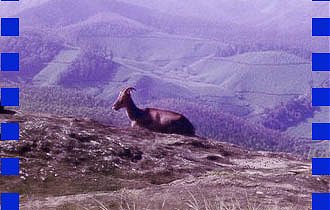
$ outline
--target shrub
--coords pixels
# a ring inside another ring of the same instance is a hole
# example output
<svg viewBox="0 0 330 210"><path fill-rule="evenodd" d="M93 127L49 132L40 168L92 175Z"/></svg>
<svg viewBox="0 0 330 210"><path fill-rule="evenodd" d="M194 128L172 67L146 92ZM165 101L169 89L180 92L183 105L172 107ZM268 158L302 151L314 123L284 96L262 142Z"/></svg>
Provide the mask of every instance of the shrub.
<svg viewBox="0 0 330 210"><path fill-rule="evenodd" d="M316 108L311 105L311 101L309 97L305 96L300 97L296 97L289 101L285 104L283 103L273 109L269 109L265 110L261 120L261 124L267 128L282 131L286 131L290 127L295 126L309 118L314 117L314 112L320 109Z"/></svg>

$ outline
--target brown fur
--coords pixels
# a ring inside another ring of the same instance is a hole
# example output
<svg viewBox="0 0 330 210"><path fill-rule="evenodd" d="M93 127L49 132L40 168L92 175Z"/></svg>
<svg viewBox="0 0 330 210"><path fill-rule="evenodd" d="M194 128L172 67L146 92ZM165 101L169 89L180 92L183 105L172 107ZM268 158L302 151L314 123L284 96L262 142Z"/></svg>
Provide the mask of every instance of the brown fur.
<svg viewBox="0 0 330 210"><path fill-rule="evenodd" d="M119 94L118 98L114 104L112 108L117 111L122 108L126 108L127 114L131 122L132 127L140 127L148 129L154 131L164 133L173 133L191 136L195 136L195 131L194 127L190 121L186 117L181 114L171 111L153 108L149 108L141 109L137 107L133 101L131 96L131 92L135 88L126 88Z"/></svg>

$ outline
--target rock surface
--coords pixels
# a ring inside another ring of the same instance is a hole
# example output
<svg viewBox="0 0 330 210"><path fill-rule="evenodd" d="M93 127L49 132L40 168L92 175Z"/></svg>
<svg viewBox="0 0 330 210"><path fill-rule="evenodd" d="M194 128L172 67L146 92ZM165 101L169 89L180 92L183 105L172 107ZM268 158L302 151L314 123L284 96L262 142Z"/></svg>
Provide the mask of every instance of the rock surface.
<svg viewBox="0 0 330 210"><path fill-rule="evenodd" d="M1 157L21 157L21 172L20 177L0 177L0 191L17 191L21 193L21 209L134 209L133 205L137 209L206 209L207 205L213 206L217 205L234 206L230 209L277 209L281 207L291 209L310 209L311 192L327 192L330 188L330 179L325 177L311 177L311 163L288 154L281 153L251 152L230 144L194 137L153 133L145 130L123 129L106 126L87 119L66 118L48 115L20 113L14 115L0 115L1 122L15 121L21 123L20 142L0 142Z"/></svg>

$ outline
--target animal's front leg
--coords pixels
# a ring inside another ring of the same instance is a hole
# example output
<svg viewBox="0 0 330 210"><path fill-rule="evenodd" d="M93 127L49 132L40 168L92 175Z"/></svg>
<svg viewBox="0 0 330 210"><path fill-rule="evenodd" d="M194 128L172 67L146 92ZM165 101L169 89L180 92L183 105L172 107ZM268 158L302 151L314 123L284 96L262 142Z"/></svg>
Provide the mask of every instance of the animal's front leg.
<svg viewBox="0 0 330 210"><path fill-rule="evenodd" d="M131 127L134 128L138 128L139 127L136 121L132 121L131 123Z"/></svg>

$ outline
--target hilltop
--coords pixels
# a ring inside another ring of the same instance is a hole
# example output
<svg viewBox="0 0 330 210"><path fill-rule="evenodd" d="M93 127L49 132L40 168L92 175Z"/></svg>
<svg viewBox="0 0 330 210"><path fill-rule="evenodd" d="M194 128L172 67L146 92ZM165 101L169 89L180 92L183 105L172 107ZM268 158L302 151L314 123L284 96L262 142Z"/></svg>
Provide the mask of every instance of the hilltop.
<svg viewBox="0 0 330 210"><path fill-rule="evenodd" d="M237 144L248 149L266 149L272 151L290 151L309 156L329 156L329 148L322 142L315 146L311 144L311 135L310 122L324 121L324 116L328 115L328 110L316 109L306 106L310 101L299 103L301 97L309 98L311 87L327 87L328 75L310 72L311 52L310 40L304 36L310 32L309 24L304 24L310 14L316 10L318 15L324 13L320 5L315 6L310 2L301 3L298 10L296 0L291 1L277 0L271 3L258 0L251 2L241 0L239 4L226 0L188 0L183 2L151 0L82 0L78 1L66 0L23 0L12 6L3 1L3 11L12 10L8 15L21 17L21 28L20 39L6 37L0 43L4 51L21 53L21 70L19 74L0 72L0 82L10 83L15 82L19 86L28 85L21 92L30 101L24 101L23 107L30 107L28 111L64 115L69 114L76 117L84 116L110 124L121 125L127 123L125 115L121 113L113 114L109 108L123 87L133 86L137 89L134 98L141 107L152 106L169 109L183 113L196 122L197 131L201 136ZM232 131L247 127L250 134L248 143L242 142L240 136L231 135ZM87 98L91 101L87 107L83 102ZM269 140L268 136L276 137L274 142ZM305 114L299 111L303 105ZM326 45L320 43L315 49ZM263 133L263 138L257 137L259 133ZM231 132L222 135L224 130Z"/></svg>
<svg viewBox="0 0 330 210"><path fill-rule="evenodd" d="M79 119L19 112L15 115L0 115L1 121L19 121L21 126L21 142L0 142L1 157L17 156L21 157L21 174L19 178L0 177L0 191L19 191L22 195L22 209L98 209L103 205L108 209L127 209L134 204L142 209L191 209L188 204L196 199L197 205L202 205L203 199L213 202L216 198L230 205L245 207L249 205L259 205L264 208L287 207L294 209L307 209L310 204L310 196L312 192L326 192L330 187L328 178L311 177L310 164L289 154L249 151L227 143L223 143L197 137L188 137L155 133L144 130L106 126L88 119Z"/></svg>

